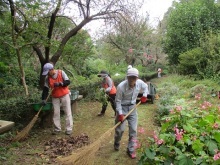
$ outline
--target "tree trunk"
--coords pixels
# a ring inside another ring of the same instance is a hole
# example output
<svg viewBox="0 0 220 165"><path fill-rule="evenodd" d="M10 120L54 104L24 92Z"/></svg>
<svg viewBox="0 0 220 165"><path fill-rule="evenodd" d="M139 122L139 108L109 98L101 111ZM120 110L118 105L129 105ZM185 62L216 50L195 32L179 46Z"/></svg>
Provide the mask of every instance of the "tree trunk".
<svg viewBox="0 0 220 165"><path fill-rule="evenodd" d="M22 83L25 90L25 94L28 95L29 95L28 89L25 78L25 74L24 69L22 65L21 59L20 50L16 48L16 51L18 59L19 66L20 70Z"/></svg>
<svg viewBox="0 0 220 165"><path fill-rule="evenodd" d="M14 15L11 15L12 25L12 37L14 48L15 48L17 57L20 70L21 75L21 79L23 86L25 90L25 94L28 95L29 95L28 89L26 84L25 77L25 73L22 65L21 58L20 49L18 45L17 40L18 36L16 36L15 32L14 34L15 30L14 32L15 29L15 13L13 13ZM19 34L20 33L16 34L19 35Z"/></svg>

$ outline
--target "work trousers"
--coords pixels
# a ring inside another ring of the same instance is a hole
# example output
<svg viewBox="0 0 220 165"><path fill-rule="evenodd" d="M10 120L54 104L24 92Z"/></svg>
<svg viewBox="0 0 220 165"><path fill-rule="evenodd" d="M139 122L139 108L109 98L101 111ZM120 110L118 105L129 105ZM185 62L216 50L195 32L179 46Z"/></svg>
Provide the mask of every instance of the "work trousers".
<svg viewBox="0 0 220 165"><path fill-rule="evenodd" d="M116 107L115 98L116 94L110 94L106 97L108 97L107 101L108 101L107 103L102 105L102 108L101 113L104 114L106 110L108 105L108 102L112 103L111 104L113 111L114 109L115 116L116 114Z"/></svg>
<svg viewBox="0 0 220 165"><path fill-rule="evenodd" d="M128 141L127 150L129 153L133 153L135 150L135 144L137 136L137 122L138 120L137 109L135 109L118 127L116 127L115 131L114 144L118 146L120 145L120 142L125 129L126 124L126 120L128 121L129 133L129 137ZM127 106L122 106L122 110L124 116L125 115L136 105L125 105ZM115 124L117 124L119 122L118 119L118 113L115 120Z"/></svg>
<svg viewBox="0 0 220 165"><path fill-rule="evenodd" d="M66 131L72 131L73 125L73 120L71 108L71 104L70 95L68 94L65 95L59 98L52 98L52 102L54 109L53 121L55 126L55 131L61 131L60 113L60 110L61 104L64 111L65 115L65 119L66 127L65 126Z"/></svg>

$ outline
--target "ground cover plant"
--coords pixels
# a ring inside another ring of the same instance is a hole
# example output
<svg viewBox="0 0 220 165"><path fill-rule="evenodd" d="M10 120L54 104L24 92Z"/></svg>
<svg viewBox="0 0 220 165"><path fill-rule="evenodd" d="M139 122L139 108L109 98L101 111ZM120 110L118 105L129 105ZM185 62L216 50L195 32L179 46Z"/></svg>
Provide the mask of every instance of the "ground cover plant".
<svg viewBox="0 0 220 165"><path fill-rule="evenodd" d="M159 164L198 165L213 165L220 164L220 111L219 100L216 94L214 96L211 91L215 93L218 91L218 86L210 81L193 81L184 77L177 77L174 79L164 79L164 81L158 89L161 97L158 103L158 115L157 119L160 124L160 129L154 132L153 138L149 138L150 145L147 148L141 146L139 150L142 154L138 165Z"/></svg>

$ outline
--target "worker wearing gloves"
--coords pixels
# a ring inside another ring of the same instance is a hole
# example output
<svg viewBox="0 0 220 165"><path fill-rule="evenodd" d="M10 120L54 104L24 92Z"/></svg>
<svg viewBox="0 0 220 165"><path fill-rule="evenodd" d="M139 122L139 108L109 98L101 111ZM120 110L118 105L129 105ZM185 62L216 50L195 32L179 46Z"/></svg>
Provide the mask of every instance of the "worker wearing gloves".
<svg viewBox="0 0 220 165"><path fill-rule="evenodd" d="M107 71L102 70L98 75L98 77L99 77L103 78L102 83L102 88L100 89L104 90L107 95L107 101L109 101L107 102L102 105L102 109L101 112L97 115L100 116L104 116L106 110L108 105L108 103L109 102L111 103L112 108L114 111L114 118L116 114L115 95L116 97L116 86L115 88L114 83Z"/></svg>
<svg viewBox="0 0 220 165"><path fill-rule="evenodd" d="M127 149L127 153L132 159L136 158L136 154L134 144L135 146L135 142L137 135L137 126L138 120L137 109L134 109L134 110L125 120L124 117L129 111L135 107L136 101L138 95L141 90L143 91L143 95L141 99L142 104L143 103L147 101L148 87L148 85L144 82L142 80L138 79L139 73L137 69L136 68L132 68L127 70L127 79L122 82L117 86L116 101L116 111L117 113L115 121L116 125L120 120L121 124L115 129L114 145L114 149L117 151L119 150L121 138L125 129L126 123L123 121L126 120L128 121L129 131L129 139Z"/></svg>
<svg viewBox="0 0 220 165"><path fill-rule="evenodd" d="M62 104L62 106L66 116L65 120L66 122L66 132L64 132L68 135L71 135L72 133L73 121L71 109L70 90L69 92L68 86L70 83L70 81L65 72L61 70L55 70L53 64L49 63L46 63L43 68L43 73L41 74L46 76L45 81L45 82L42 94L42 104L45 105L47 96L48 96L49 88L53 89L52 90L51 97L52 95L52 102L54 110L53 120L55 128L52 133L53 135L57 134L61 132L60 113L60 108Z"/></svg>

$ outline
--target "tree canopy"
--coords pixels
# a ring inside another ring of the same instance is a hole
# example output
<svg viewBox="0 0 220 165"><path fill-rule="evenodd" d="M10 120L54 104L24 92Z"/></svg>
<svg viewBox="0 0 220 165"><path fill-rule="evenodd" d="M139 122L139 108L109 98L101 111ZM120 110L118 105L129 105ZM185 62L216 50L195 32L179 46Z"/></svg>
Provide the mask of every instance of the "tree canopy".
<svg viewBox="0 0 220 165"><path fill-rule="evenodd" d="M209 31L218 31L220 26L220 8L218 4L213 0L185 0L173 4L173 7L169 15L167 22L167 26L166 37L164 41L164 50L168 55L168 59L170 64L174 64L175 65L179 63L178 56L184 52L192 49L198 47L200 43L200 39L203 35Z"/></svg>

